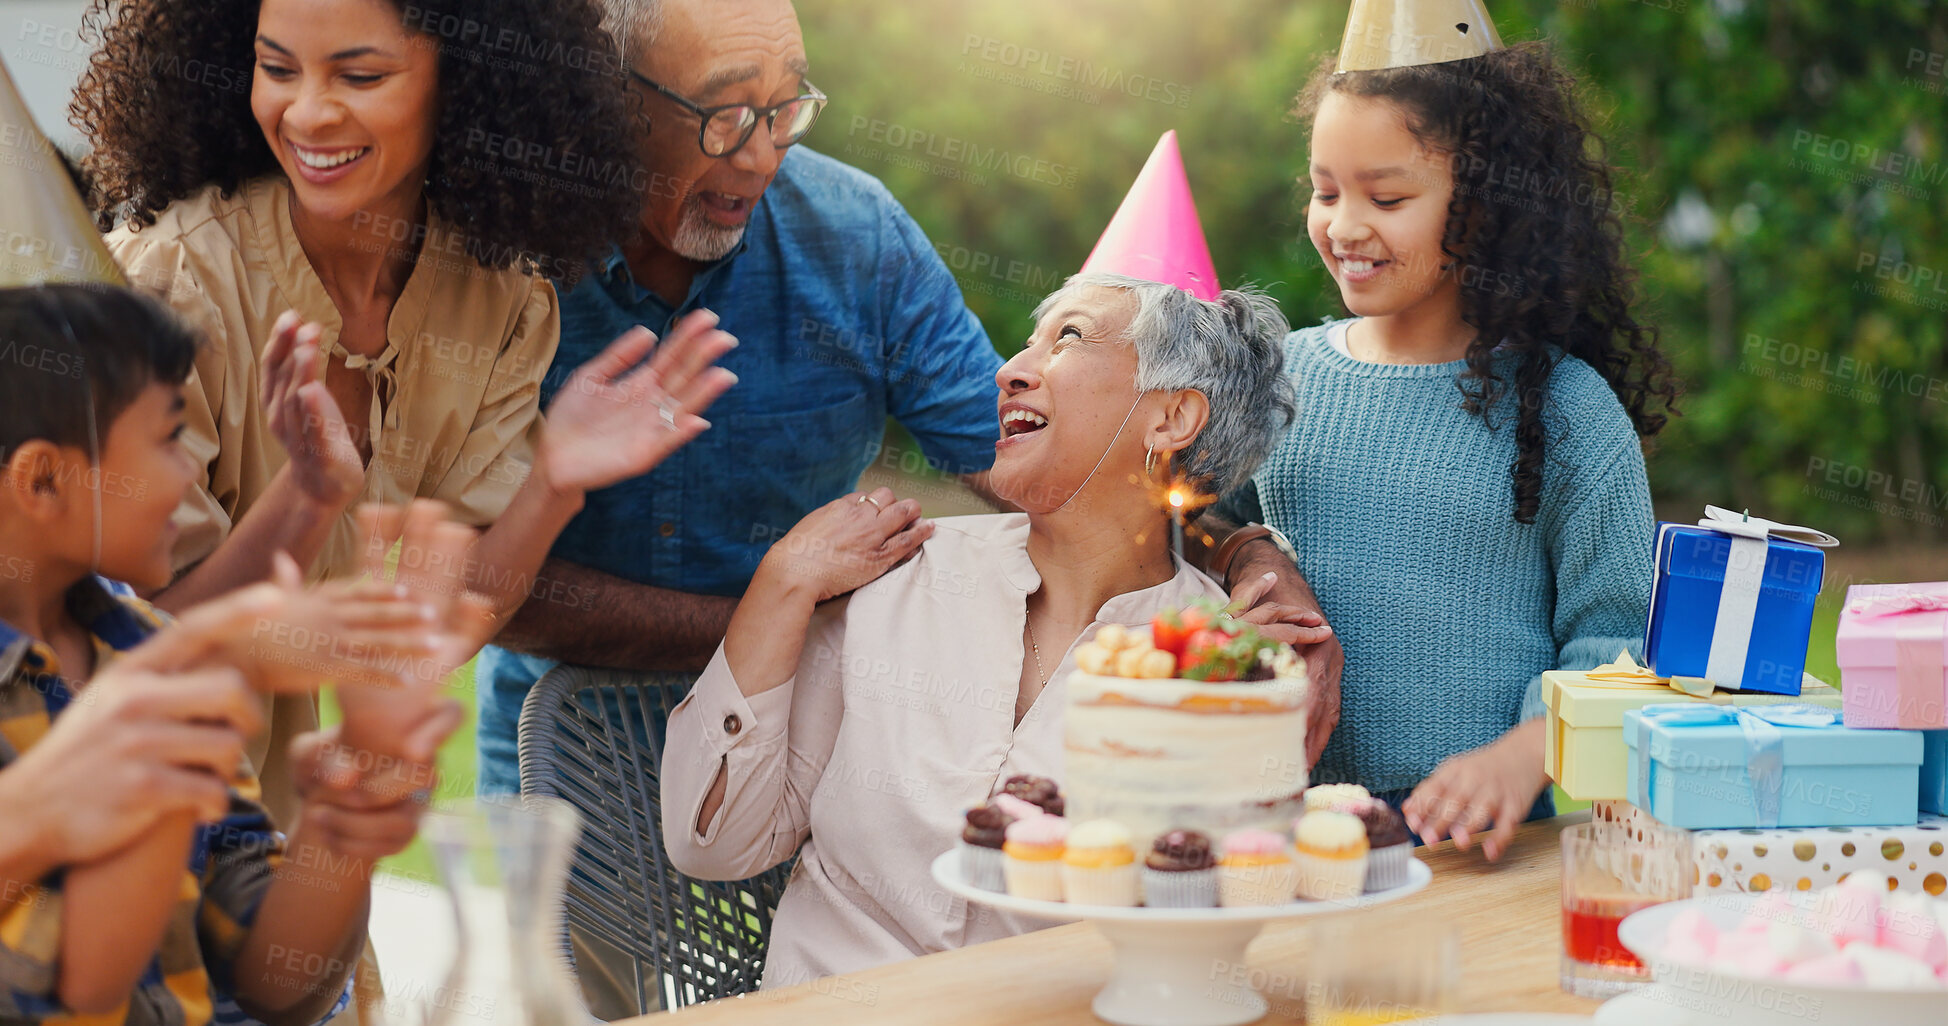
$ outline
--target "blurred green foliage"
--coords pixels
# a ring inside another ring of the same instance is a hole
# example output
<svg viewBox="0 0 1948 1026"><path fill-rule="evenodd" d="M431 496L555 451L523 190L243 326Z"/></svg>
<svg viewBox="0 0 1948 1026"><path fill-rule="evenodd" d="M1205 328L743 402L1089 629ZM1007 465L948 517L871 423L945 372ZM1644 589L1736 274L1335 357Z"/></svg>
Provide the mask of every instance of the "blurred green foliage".
<svg viewBox="0 0 1948 1026"><path fill-rule="evenodd" d="M1579 78L1616 166L1643 281L1644 315L1659 328L1687 389L1681 416L1655 440L1650 473L1660 510L1690 520L1705 501L1826 528L1851 543L1928 541L1948 536L1948 223L1948 5L1920 0L1841 4L1748 0L1583 0L1558 4L1502 0L1489 4L1505 41L1545 38ZM817 82L834 100L808 144L882 178L930 234L1003 353L1019 348L1033 303L1081 263L1162 130L1177 129L1221 279L1266 285L1296 325L1342 312L1303 228L1303 135L1285 112L1310 70L1339 44L1347 3L1252 0L802 0L799 7Z"/></svg>

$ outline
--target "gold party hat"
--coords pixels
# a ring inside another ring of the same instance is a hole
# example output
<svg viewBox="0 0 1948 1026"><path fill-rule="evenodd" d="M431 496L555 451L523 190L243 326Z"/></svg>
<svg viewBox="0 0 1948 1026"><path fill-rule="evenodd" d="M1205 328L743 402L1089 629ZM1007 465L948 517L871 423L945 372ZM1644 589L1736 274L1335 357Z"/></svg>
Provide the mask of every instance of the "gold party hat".
<svg viewBox="0 0 1948 1026"><path fill-rule="evenodd" d="M1375 70L1441 63L1480 56L1504 48L1499 35L1481 0L1352 0L1336 72Z"/></svg>
<svg viewBox="0 0 1948 1026"><path fill-rule="evenodd" d="M53 144L40 132L5 67L0 61L0 287L24 286L53 282L99 282L125 284L125 276L104 245Z"/></svg>

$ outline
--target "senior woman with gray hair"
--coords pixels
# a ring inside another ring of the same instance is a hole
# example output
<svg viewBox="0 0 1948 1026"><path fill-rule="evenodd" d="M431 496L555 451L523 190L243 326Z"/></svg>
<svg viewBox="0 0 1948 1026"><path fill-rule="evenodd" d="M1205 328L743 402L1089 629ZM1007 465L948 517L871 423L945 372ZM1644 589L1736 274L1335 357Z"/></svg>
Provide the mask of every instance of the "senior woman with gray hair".
<svg viewBox="0 0 1948 1026"><path fill-rule="evenodd" d="M1293 390L1283 371L1284 317L1261 295L1229 290L1208 302L1170 285L1105 274L1081 274L1040 305L1029 344L997 373L999 432L992 483L1025 513L924 520L917 502L883 489L840 499L811 513L769 551L731 620L727 637L689 696L672 712L661 772L664 841L675 866L696 877L748 878L804 850L776 915L763 986L784 986L1022 932L1044 924L969 906L932 881L928 864L957 840L963 811L985 800L1012 774L1062 775L1063 684L1078 643L1103 624L1145 625L1158 610L1225 593L1209 577L1172 557L1168 520L1155 498L1169 474L1217 494L1246 481L1294 415Z"/></svg>

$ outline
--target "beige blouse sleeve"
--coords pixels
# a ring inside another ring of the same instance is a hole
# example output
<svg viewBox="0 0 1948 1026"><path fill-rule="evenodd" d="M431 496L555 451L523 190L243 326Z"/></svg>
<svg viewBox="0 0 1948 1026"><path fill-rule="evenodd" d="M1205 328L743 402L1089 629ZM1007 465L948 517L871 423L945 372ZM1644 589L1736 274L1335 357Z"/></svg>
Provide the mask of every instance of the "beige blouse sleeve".
<svg viewBox="0 0 1948 1026"><path fill-rule="evenodd" d="M559 305L554 287L537 274L527 301L492 368L476 414L458 453L429 496L450 504L457 519L478 526L489 525L504 512L528 474L543 425L539 404L540 382L549 369L560 339Z"/></svg>
<svg viewBox="0 0 1948 1026"><path fill-rule="evenodd" d="M200 342L194 366L184 389L185 423L182 444L196 465L196 480L173 517L179 529L172 561L178 572L204 559L220 545L234 525L230 511L240 504L246 464L245 454L261 447L263 440L238 437L253 421L241 414L239 400L226 403L225 390L235 384L249 387L249 375L233 367L236 333L249 331L241 316L225 316L224 310L240 307L236 296L213 297L206 287L210 283L220 284L226 279L199 273L189 241L154 227L137 233L122 227L105 239L135 287L161 298L191 327Z"/></svg>
<svg viewBox="0 0 1948 1026"><path fill-rule="evenodd" d="M797 672L786 683L746 699L729 668L722 644L688 696L671 713L661 768L662 838L672 862L682 872L701 879L742 880L786 861L810 834L810 802L833 752L844 710L841 673L847 599L819 606L810 624ZM696 831L697 814L721 767L727 774L724 802L706 832Z"/></svg>

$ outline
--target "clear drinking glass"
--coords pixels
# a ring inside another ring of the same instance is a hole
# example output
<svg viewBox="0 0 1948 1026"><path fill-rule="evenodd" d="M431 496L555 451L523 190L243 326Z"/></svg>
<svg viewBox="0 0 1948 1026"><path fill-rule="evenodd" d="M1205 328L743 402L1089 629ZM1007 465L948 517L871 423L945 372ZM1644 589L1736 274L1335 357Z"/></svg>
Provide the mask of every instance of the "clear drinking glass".
<svg viewBox="0 0 1948 1026"><path fill-rule="evenodd" d="M591 1026L595 1021L586 1009L569 970L562 910L563 892L581 826L575 810L557 799L498 795L445 805L425 817L421 830L432 850L455 917L457 949L450 971L442 985L412 996L413 1009L398 1009L393 1018L426 1026Z"/></svg>
<svg viewBox="0 0 1948 1026"><path fill-rule="evenodd" d="M1648 968L1618 940L1618 926L1625 917L1647 906L1690 898L1694 879L1689 832L1653 824L1625 832L1610 825L1582 824L1564 829L1561 834L1563 877L1561 910L1563 939L1560 979L1563 991L1586 997L1605 998L1651 982Z"/></svg>
<svg viewBox="0 0 1948 1026"><path fill-rule="evenodd" d="M1457 1012L1460 971L1460 930L1453 924L1380 914L1348 918L1343 924L1328 921L1315 925L1307 968L1306 1017L1307 1026L1366 1026L1423 1019Z"/></svg>

